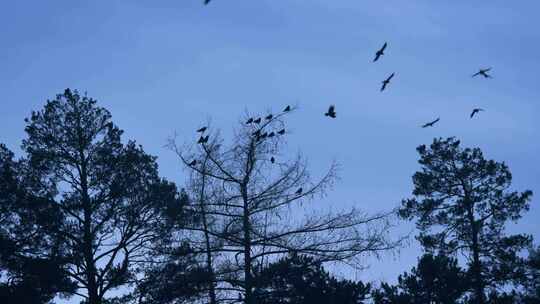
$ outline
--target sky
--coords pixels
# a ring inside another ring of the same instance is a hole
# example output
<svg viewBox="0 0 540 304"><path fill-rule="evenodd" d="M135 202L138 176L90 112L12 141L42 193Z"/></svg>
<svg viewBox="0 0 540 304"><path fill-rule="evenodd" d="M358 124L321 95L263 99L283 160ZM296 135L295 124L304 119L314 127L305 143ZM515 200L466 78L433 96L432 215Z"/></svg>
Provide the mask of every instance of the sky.
<svg viewBox="0 0 540 304"><path fill-rule="evenodd" d="M535 0L448 1L268 0L214 0L204 7L201 0L156 0L34 1L3 1L0 7L0 141L20 155L20 144L24 136L24 118L67 87L86 92L112 113L114 122L125 131L124 139L135 139L150 153L157 156L161 174L182 186L184 173L174 153L164 148L167 138L176 132L181 142L195 140L194 130L209 120L226 135L246 113L263 113L280 110L289 103L299 108L288 120L289 150L300 152L307 158L313 177L321 176L334 159L341 165L340 180L320 205L334 209L355 207L372 212L393 209L412 192L411 176L419 167L416 146L430 143L436 137L457 136L466 147L481 147L486 157L507 163L513 175L513 188L517 190L531 189L540 196L540 123L535 119L540 113L540 91L536 73L540 68L539 2ZM369 269L354 274L354 278L368 280L392 280L416 264L420 249L413 237L406 248L381 260L365 259ZM517 225L511 225L508 230L530 233L540 240L540 208L537 195L531 203L531 209ZM392 234L396 236L416 231L411 223L400 222ZM492 79L470 78L480 67L492 67ZM387 53L376 63L372 63L374 52L388 41ZM336 104L337 119L332 120L323 115L329 104ZM381 81L393 72L397 73L386 90L379 92ZM420 125L440 117L440 122L433 128L421 129ZM471 120L468 114L477 106L486 111Z"/></svg>

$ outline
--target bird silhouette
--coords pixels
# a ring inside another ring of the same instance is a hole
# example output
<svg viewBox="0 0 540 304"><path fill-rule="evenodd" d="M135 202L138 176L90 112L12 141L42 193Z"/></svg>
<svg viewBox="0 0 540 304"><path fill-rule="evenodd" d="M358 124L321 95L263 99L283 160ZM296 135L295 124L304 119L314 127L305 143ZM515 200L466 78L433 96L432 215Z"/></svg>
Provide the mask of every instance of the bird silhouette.
<svg viewBox="0 0 540 304"><path fill-rule="evenodd" d="M380 92L381 90L381 92L385 90L387 85L389 84L391 79L394 77L395 73L392 73L388 78L382 81L382 86Z"/></svg>
<svg viewBox="0 0 540 304"><path fill-rule="evenodd" d="M204 5L206 5L212 0L205 0L204 3Z"/></svg>
<svg viewBox="0 0 540 304"><path fill-rule="evenodd" d="M471 114L470 113L470 118L473 118L473 116L481 111L485 111L484 110L480 108L476 108L474 109L473 110Z"/></svg>
<svg viewBox="0 0 540 304"><path fill-rule="evenodd" d="M288 104L285 109L284 108L283 112L288 112L292 109L291 108Z"/></svg>
<svg viewBox="0 0 540 304"><path fill-rule="evenodd" d="M336 118L335 106L334 105L330 105L327 112L323 115L331 117L332 118Z"/></svg>
<svg viewBox="0 0 540 304"><path fill-rule="evenodd" d="M275 136L275 133L274 132L270 132L268 135L269 139L270 138Z"/></svg>
<svg viewBox="0 0 540 304"><path fill-rule="evenodd" d="M272 116L274 115L270 114L265 117L267 120L270 120L274 117Z"/></svg>
<svg viewBox="0 0 540 304"><path fill-rule="evenodd" d="M485 78L494 78L490 75L486 73L488 72L493 68L489 67L491 68L482 69L478 70L480 71L472 75L472 77L477 77L475 76L481 75Z"/></svg>
<svg viewBox="0 0 540 304"><path fill-rule="evenodd" d="M203 127L199 129L198 128L197 132L202 133L204 133L207 129L207 127Z"/></svg>
<svg viewBox="0 0 540 304"><path fill-rule="evenodd" d="M431 127L433 127L435 123L436 124L440 119L441 118L437 118L436 120L430 122L423 125L422 124L422 128Z"/></svg>
<svg viewBox="0 0 540 304"><path fill-rule="evenodd" d="M195 166L197 164L197 160L194 160L192 161L187 165L191 166Z"/></svg>
<svg viewBox="0 0 540 304"><path fill-rule="evenodd" d="M249 118L246 122L246 124L250 124L253 123L254 119L253 118Z"/></svg>
<svg viewBox="0 0 540 304"><path fill-rule="evenodd" d="M270 161L272 164L275 163L275 158L272 156L270 159Z"/></svg>
<svg viewBox="0 0 540 304"><path fill-rule="evenodd" d="M254 120L253 121L254 123L259 124L261 122L261 118L260 117Z"/></svg>
<svg viewBox="0 0 540 304"><path fill-rule="evenodd" d="M282 129L277 132L279 135L284 135L285 133L285 129Z"/></svg>
<svg viewBox="0 0 540 304"><path fill-rule="evenodd" d="M301 195L303 190L301 187L294 193L297 195Z"/></svg>
<svg viewBox="0 0 540 304"><path fill-rule="evenodd" d="M386 41L380 50L379 48L379 50L376 53L376 55L373 61L374 62L376 62L380 57L380 56L384 55L384 50L386 49L387 45Z"/></svg>
<svg viewBox="0 0 540 304"><path fill-rule="evenodd" d="M259 137L261 133L261 130L260 129L255 131L251 134L254 136L255 136Z"/></svg>

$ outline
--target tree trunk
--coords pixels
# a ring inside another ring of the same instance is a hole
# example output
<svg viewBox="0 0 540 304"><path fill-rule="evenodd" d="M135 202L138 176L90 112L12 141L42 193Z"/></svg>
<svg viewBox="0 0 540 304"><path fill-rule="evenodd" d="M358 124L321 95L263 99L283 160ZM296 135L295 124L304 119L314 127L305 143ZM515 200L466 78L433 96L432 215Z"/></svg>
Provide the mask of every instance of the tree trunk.
<svg viewBox="0 0 540 304"><path fill-rule="evenodd" d="M208 223L207 219L207 215L204 204L205 182L206 175L202 173L202 182L200 196L200 205L202 216L202 220L204 232L206 252L206 262L207 270L210 274L212 281L210 284L209 293L210 304L217 304L216 297L213 266L212 255Z"/></svg>
<svg viewBox="0 0 540 304"><path fill-rule="evenodd" d="M472 240L472 245L473 261L472 265L473 279L473 284L475 299L476 304L485 304L485 299L481 269L481 263L479 254L480 250L478 242L478 228L474 216L472 203L468 210L468 215L471 226Z"/></svg>
<svg viewBox="0 0 540 304"><path fill-rule="evenodd" d="M243 200L243 215L244 251L244 265L245 287L245 304L254 304L252 293L253 287L251 267L252 266L251 253L251 240L250 225L249 212L248 199L246 186L245 184L241 186L241 192Z"/></svg>

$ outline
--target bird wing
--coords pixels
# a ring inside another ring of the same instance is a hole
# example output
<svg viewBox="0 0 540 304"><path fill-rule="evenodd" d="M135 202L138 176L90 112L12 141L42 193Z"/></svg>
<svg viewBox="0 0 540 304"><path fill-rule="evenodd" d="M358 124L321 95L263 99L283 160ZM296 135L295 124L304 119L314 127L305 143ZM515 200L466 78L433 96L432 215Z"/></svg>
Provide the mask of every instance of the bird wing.
<svg viewBox="0 0 540 304"><path fill-rule="evenodd" d="M385 50L387 46L387 42L386 41L380 51L384 51Z"/></svg>
<svg viewBox="0 0 540 304"><path fill-rule="evenodd" d="M334 105L330 105L328 111L329 113L333 113L335 110L335 106Z"/></svg>
<svg viewBox="0 0 540 304"><path fill-rule="evenodd" d="M394 77L395 73L392 73L388 78L387 80L389 81Z"/></svg>
<svg viewBox="0 0 540 304"><path fill-rule="evenodd" d="M385 90L387 83L388 82L383 82L382 86L380 92L381 90L381 92Z"/></svg>
<svg viewBox="0 0 540 304"><path fill-rule="evenodd" d="M473 77L477 76L481 74L481 72L478 72L472 75L472 77Z"/></svg>

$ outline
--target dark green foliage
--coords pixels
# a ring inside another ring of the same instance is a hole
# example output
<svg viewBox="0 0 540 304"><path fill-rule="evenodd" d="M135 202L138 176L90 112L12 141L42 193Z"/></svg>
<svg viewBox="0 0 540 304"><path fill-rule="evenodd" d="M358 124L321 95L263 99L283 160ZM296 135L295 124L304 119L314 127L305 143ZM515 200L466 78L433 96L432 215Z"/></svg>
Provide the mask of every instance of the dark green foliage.
<svg viewBox="0 0 540 304"><path fill-rule="evenodd" d="M424 303L443 304L453 304L458 302L469 288L469 282L466 274L457 264L457 260L444 256L434 256L430 254L426 254L420 258L417 267L412 269L410 273L406 272L398 277L398 283L395 287L385 283L382 284L380 289L373 291L373 297L375 304L420 304Z"/></svg>
<svg viewBox="0 0 540 304"><path fill-rule="evenodd" d="M414 187L413 198L403 201L399 214L406 219L416 219L417 226L420 231L418 238L427 251L436 250L444 254L463 253L468 259L476 303L484 303L486 289L494 289L516 280L515 270L523 262L517 254L531 243L531 237L527 235L506 236L504 230L506 222L518 220L529 207L528 202L532 195L532 191L518 192L510 190L512 176L507 166L503 163L485 159L480 149L460 148L460 142L453 138L435 140L428 148L424 145L417 148L420 155L421 171L415 173L413 177Z"/></svg>
<svg viewBox="0 0 540 304"><path fill-rule="evenodd" d="M176 186L160 178L157 169L156 158L145 153L141 146L132 141L123 144L121 140L122 131L112 123L110 113L105 109L97 106L96 101L69 89L52 100L48 101L43 110L32 113L26 128L27 136L22 145L28 156L28 176L39 188L39 192L48 197L60 214L57 228L46 236L64 246L69 254L70 274L85 292L89 304L99 304L105 300L105 294L111 290L128 283L137 270L136 263L148 253L148 244L162 237L167 231L167 221L163 220L162 208L179 204Z"/></svg>
<svg viewBox="0 0 540 304"><path fill-rule="evenodd" d="M0 298L2 303L18 303L22 304L47 303L57 294L73 292L76 285L68 279L66 268L66 260L61 246L45 236L45 230L54 229L55 223L59 222L58 212L47 198L34 196L31 190L33 186L28 183L23 173L24 171L23 163L13 160L13 153L7 149L4 145L0 144ZM38 224L43 228L39 228Z"/></svg>
<svg viewBox="0 0 540 304"><path fill-rule="evenodd" d="M255 283L256 287L254 291L255 303L267 304L315 304L319 303L323 304L354 304L365 303L366 298L370 291L370 284L365 285L361 282L355 282L347 280L339 280L328 273L323 267L321 263L310 257L306 256L293 254L269 265L261 271L255 274Z"/></svg>

